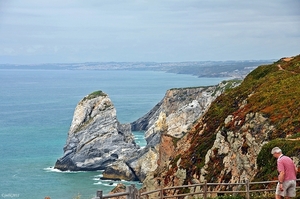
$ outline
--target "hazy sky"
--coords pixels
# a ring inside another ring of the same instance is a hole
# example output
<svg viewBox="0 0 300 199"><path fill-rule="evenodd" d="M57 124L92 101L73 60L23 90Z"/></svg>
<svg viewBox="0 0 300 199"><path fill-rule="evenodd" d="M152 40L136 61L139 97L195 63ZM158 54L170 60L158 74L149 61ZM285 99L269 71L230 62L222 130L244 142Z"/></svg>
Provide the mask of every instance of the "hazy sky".
<svg viewBox="0 0 300 199"><path fill-rule="evenodd" d="M278 59L282 57L300 54L300 0L253 0L249 1L237 0L53 0L49 1L37 0L0 0L0 63L54 63L69 62L144 61L164 62L171 61L239 60L264 59Z"/></svg>

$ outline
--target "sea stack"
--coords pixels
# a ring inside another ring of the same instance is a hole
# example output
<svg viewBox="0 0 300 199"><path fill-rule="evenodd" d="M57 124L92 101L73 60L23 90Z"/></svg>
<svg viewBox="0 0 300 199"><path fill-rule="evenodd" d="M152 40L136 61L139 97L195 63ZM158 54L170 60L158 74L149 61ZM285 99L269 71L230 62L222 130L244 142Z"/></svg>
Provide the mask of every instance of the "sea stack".
<svg viewBox="0 0 300 199"><path fill-rule="evenodd" d="M80 101L76 107L71 125L69 130L66 144L64 148L64 155L56 161L55 168L63 171L68 170L76 171L81 170L99 170L104 169L109 165L117 161L126 157L129 157L135 154L140 147L135 143L133 134L131 132L130 124L120 124L117 119L116 110L108 95L99 90L86 96Z"/></svg>

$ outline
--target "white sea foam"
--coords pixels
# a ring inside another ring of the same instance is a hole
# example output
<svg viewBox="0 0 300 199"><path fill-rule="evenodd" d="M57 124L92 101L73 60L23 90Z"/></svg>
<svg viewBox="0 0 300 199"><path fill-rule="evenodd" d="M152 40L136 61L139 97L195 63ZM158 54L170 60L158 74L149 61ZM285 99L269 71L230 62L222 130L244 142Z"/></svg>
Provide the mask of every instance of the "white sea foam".
<svg viewBox="0 0 300 199"><path fill-rule="evenodd" d="M56 169L53 167L49 167L42 169L47 172L56 172L61 173L62 171L58 169Z"/></svg>
<svg viewBox="0 0 300 199"><path fill-rule="evenodd" d="M102 174L95 175L95 177L103 177L103 174L101 173ZM105 170L99 170L99 172L102 172Z"/></svg>
<svg viewBox="0 0 300 199"><path fill-rule="evenodd" d="M66 171L62 171L53 167L49 167L42 169L47 172L51 172L64 173L74 173L87 172L85 171L72 171L68 170Z"/></svg>
<svg viewBox="0 0 300 199"><path fill-rule="evenodd" d="M95 185L100 185L104 184L100 181L93 183Z"/></svg>
<svg viewBox="0 0 300 199"><path fill-rule="evenodd" d="M104 183L101 181L99 181L92 184L96 185L109 186L117 186L117 183Z"/></svg>

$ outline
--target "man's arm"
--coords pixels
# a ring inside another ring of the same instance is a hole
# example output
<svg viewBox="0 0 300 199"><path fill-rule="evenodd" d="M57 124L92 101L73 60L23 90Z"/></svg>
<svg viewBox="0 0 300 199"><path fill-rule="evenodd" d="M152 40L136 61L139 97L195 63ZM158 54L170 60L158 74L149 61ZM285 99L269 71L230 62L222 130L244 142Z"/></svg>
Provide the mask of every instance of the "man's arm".
<svg viewBox="0 0 300 199"><path fill-rule="evenodd" d="M283 183L284 179L285 173L284 171L280 171L278 178L278 181L281 183Z"/></svg>
<svg viewBox="0 0 300 199"><path fill-rule="evenodd" d="M283 183L285 174L284 171L280 171L278 178L279 183L279 187L282 192L283 190Z"/></svg>

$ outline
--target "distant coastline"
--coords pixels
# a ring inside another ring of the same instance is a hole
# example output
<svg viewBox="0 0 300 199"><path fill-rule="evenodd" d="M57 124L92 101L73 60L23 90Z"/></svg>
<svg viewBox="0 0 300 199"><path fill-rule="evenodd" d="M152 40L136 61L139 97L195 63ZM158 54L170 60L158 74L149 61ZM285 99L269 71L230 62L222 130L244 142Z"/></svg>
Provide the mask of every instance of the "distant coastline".
<svg viewBox="0 0 300 199"><path fill-rule="evenodd" d="M260 65L269 64L275 61L273 60L245 60L241 61L201 61L179 62L112 62L96 62L74 63L56 63L34 64L0 64L0 69L14 69L37 70L41 69L46 70L130 70L161 71L170 73L183 74L187 74L194 75L200 77L220 77L243 78L250 72Z"/></svg>

